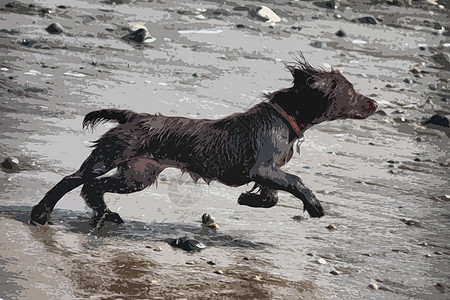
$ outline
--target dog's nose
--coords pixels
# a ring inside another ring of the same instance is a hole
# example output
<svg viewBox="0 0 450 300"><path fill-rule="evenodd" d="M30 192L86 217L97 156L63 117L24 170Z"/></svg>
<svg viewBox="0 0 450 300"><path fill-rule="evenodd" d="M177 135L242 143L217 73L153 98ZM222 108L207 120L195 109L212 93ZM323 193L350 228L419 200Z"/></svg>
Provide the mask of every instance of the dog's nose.
<svg viewBox="0 0 450 300"><path fill-rule="evenodd" d="M371 99L369 99L369 110L375 112L378 107L378 106L377 102Z"/></svg>

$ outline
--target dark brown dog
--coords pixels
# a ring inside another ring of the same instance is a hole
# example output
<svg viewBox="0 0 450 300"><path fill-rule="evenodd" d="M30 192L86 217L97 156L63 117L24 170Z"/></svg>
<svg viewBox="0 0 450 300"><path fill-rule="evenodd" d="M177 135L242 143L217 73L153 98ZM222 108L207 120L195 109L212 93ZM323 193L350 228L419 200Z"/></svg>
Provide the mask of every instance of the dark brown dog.
<svg viewBox="0 0 450 300"><path fill-rule="evenodd" d="M53 208L62 196L78 186L83 185L81 194L89 206L94 210L93 225L101 227L105 221L123 222L119 215L110 211L103 200L104 193L108 192L125 194L141 191L155 182L159 173L168 167L175 167L189 173L196 182L200 177L208 183L214 179L230 186L240 186L253 181L257 185L249 192L242 194L238 200L239 204L255 207L272 207L278 202L277 190L287 191L303 201L304 207L312 217L320 217L324 215L321 205L314 195L297 176L282 171L280 167L292 158L294 144L308 128L318 123L340 119L363 119L373 114L378 106L375 101L355 92L351 83L338 71L326 72L312 67L303 59L288 67L294 78L292 87L267 94L268 101L256 105L245 112L232 115L219 120L195 119L148 114L141 114L126 110L107 109L90 112L83 121L83 127L93 127L100 122L117 121L119 125L111 129L96 141L92 153L74 174L64 177L32 210L31 221L41 224L48 222ZM111 176L97 178L116 167L118 172ZM260 187L258 193L252 193L256 187Z"/></svg>

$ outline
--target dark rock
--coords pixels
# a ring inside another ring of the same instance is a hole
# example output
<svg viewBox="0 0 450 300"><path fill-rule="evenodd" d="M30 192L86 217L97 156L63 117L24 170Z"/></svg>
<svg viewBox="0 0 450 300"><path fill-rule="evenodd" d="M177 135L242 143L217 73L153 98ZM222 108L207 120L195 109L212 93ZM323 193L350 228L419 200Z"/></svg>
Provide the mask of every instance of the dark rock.
<svg viewBox="0 0 450 300"><path fill-rule="evenodd" d="M57 8L62 9L67 9L68 7L64 5L60 5L58 6L57 7Z"/></svg>
<svg viewBox="0 0 450 300"><path fill-rule="evenodd" d="M291 26L291 29L300 31L302 28L303 27L297 26Z"/></svg>
<svg viewBox="0 0 450 300"><path fill-rule="evenodd" d="M411 82L411 80L407 78L406 77L403 81L408 84L412 83Z"/></svg>
<svg viewBox="0 0 450 300"><path fill-rule="evenodd" d="M292 219L296 221L303 221L306 219L302 216L298 215L297 216L293 216Z"/></svg>
<svg viewBox="0 0 450 300"><path fill-rule="evenodd" d="M346 33L342 30L341 29L339 30L335 33L337 35L335 36L341 37L345 37L346 35Z"/></svg>
<svg viewBox="0 0 450 300"><path fill-rule="evenodd" d="M216 265L216 263L215 262L211 260L212 261L208 261L207 264L212 265Z"/></svg>
<svg viewBox="0 0 450 300"><path fill-rule="evenodd" d="M241 24L237 24L236 27L237 28L241 29L247 27L245 25Z"/></svg>
<svg viewBox="0 0 450 300"><path fill-rule="evenodd" d="M206 213L205 212L202 216L202 223L206 225L211 224L209 223L213 223L215 222L215 218L210 215Z"/></svg>
<svg viewBox="0 0 450 300"><path fill-rule="evenodd" d="M385 111L383 110L378 110L377 109L376 114L383 116L386 116L387 115Z"/></svg>
<svg viewBox="0 0 450 300"><path fill-rule="evenodd" d="M419 50L424 51L426 50L426 47L421 46L420 45Z"/></svg>
<svg viewBox="0 0 450 300"><path fill-rule="evenodd" d="M199 76L197 73L193 73L192 76L196 78L200 77Z"/></svg>
<svg viewBox="0 0 450 300"><path fill-rule="evenodd" d="M141 28L126 35L122 37L123 40L136 43L138 44L142 44L144 42L146 35L146 30L142 28Z"/></svg>
<svg viewBox="0 0 450 300"><path fill-rule="evenodd" d="M329 1L319 2L313 2L313 4L319 7L323 8L332 9L336 9L338 7L338 3L333 0Z"/></svg>
<svg viewBox="0 0 450 300"><path fill-rule="evenodd" d="M17 158L13 157L7 157L9 158L5 158L3 162L0 164L3 169L8 170L14 170L18 169L19 164L19 160Z"/></svg>
<svg viewBox="0 0 450 300"><path fill-rule="evenodd" d="M53 23L49 25L46 29L47 32L51 34L59 34L63 32L62 28L58 25L55 23Z"/></svg>
<svg viewBox="0 0 450 300"><path fill-rule="evenodd" d="M188 238L190 237L184 236L186 237L179 238L172 240L169 244L174 247L180 248L186 251L199 251L205 248L206 246L202 243L194 239Z"/></svg>
<svg viewBox="0 0 450 300"><path fill-rule="evenodd" d="M370 24L374 25L378 23L377 22L374 18L370 16L366 16L366 17L357 18L352 20L352 22L358 22L362 24Z"/></svg>
<svg viewBox="0 0 450 300"><path fill-rule="evenodd" d="M419 222L409 219L411 220L408 220L403 218L399 220L401 221L407 225L410 226L420 226Z"/></svg>
<svg viewBox="0 0 450 300"><path fill-rule="evenodd" d="M23 39L21 43L24 46L29 48L38 43L37 41L33 40L29 40Z"/></svg>
<svg viewBox="0 0 450 300"><path fill-rule="evenodd" d="M437 23L434 23L433 28L434 29L438 30L442 30L443 28L443 26L439 23L435 22Z"/></svg>
<svg viewBox="0 0 450 300"><path fill-rule="evenodd" d="M447 128L449 128L449 120L446 116L438 115L433 115L431 118L423 122L423 125L435 125Z"/></svg>

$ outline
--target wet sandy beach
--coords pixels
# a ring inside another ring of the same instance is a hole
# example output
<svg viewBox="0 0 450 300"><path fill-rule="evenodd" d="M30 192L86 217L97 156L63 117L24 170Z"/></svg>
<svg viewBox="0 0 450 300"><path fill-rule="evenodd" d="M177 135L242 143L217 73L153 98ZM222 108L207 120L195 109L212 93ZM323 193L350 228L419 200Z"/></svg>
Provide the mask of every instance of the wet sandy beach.
<svg viewBox="0 0 450 300"><path fill-rule="evenodd" d="M338 1L333 9L330 1L255 2L251 1L101 1L30 1L0 2L0 115L0 160L15 156L19 161L18 169L0 168L0 298L5 299L448 299L450 294L450 188L448 127L426 127L421 124L435 114L449 118L449 83L450 69L449 8L426 1ZM378 101L378 113L365 120L349 120L320 124L306 132L300 155L295 155L284 170L300 176L321 201L327 216L311 220L298 199L282 192L277 206L269 209L254 209L237 205L238 196L252 185L232 188L216 183L196 183L176 169L166 169L160 176L157 184L139 193L127 195L106 194L107 204L124 218L125 226L109 225L99 230L89 227L90 212L76 189L63 197L52 216L55 225L34 227L27 224L32 206L64 176L74 172L90 152L89 144L114 124L99 125L94 132L81 130L81 121L88 112L102 108L121 108L150 113L197 118L217 118L243 111L263 100L263 93L290 86L292 79L284 64L292 63L301 51L313 66L341 70L357 91ZM200 252L190 253L171 247L167 242L186 234L208 246ZM129 43L120 38L129 33L130 23L145 24L151 37L142 44ZM254 15L261 5L269 6L281 19L275 23L265 22ZM200 226L203 213L212 214L221 228L211 229ZM60 34L51 34L45 29L54 22L63 30ZM318 264L319 257L327 264Z"/></svg>

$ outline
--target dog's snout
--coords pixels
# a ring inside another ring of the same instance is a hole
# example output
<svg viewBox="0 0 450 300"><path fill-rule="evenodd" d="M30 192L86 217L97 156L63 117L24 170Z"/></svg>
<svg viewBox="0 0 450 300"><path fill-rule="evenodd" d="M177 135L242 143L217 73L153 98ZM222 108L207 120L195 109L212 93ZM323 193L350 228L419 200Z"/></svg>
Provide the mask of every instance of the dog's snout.
<svg viewBox="0 0 450 300"><path fill-rule="evenodd" d="M371 99L369 99L369 107L370 111L371 111L375 112L378 107L378 106L377 102Z"/></svg>

